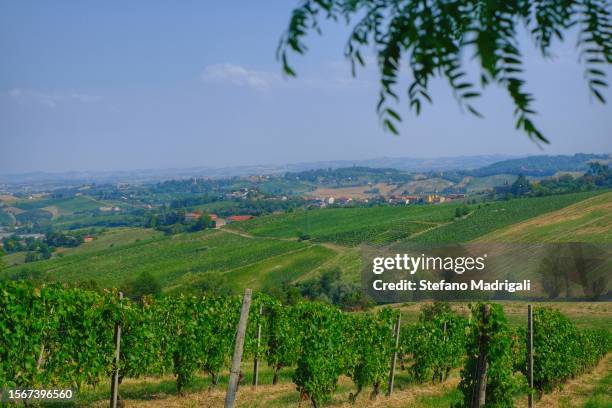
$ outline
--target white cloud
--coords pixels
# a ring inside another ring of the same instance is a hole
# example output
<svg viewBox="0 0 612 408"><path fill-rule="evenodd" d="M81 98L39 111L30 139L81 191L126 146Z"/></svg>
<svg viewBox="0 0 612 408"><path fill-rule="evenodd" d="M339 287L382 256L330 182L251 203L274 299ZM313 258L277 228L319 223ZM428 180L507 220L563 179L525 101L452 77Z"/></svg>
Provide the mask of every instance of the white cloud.
<svg viewBox="0 0 612 408"><path fill-rule="evenodd" d="M298 78L283 81L282 75L273 72L253 70L239 65L227 63L208 65L201 74L201 79L210 83L224 83L261 90L266 90L272 87L282 86L291 88L320 89L361 89L370 87L376 82L371 79L372 70L362 70L357 77L352 77L350 73L350 65L346 62L342 63L335 61L322 65L317 72L306 73L302 75L298 74Z"/></svg>
<svg viewBox="0 0 612 408"><path fill-rule="evenodd" d="M262 90L267 89L273 84L280 80L280 75L270 72L254 70L233 64L225 63L207 66L201 74L201 79L207 82L228 83L238 86L244 86Z"/></svg>
<svg viewBox="0 0 612 408"><path fill-rule="evenodd" d="M9 90L8 94L10 98L19 103L25 104L30 103L40 104L50 108L54 108L63 103L68 103L72 102L81 103L92 103L97 101L101 98L95 95L73 92L45 92L16 88Z"/></svg>

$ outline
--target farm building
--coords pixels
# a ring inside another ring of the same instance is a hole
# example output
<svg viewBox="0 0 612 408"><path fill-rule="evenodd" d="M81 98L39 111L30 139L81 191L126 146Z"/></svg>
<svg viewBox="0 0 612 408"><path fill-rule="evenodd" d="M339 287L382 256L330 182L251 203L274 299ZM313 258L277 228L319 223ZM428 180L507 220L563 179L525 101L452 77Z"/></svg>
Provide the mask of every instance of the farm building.
<svg viewBox="0 0 612 408"><path fill-rule="evenodd" d="M254 218L254 216L250 215L233 215L235 216L230 216L226 218L226 221L227 223L244 221Z"/></svg>
<svg viewBox="0 0 612 408"><path fill-rule="evenodd" d="M186 213L185 216L185 220L188 221L193 221L197 220L201 217L202 213L198 211L193 211L195 212Z"/></svg>

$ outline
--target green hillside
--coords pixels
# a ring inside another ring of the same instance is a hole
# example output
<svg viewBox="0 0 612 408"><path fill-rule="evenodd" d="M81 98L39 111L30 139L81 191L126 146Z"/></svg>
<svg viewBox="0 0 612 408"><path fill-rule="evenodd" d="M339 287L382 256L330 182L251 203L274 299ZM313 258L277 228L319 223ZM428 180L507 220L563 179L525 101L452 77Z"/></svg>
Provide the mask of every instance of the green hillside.
<svg viewBox="0 0 612 408"><path fill-rule="evenodd" d="M512 185L517 178L517 176L512 174L497 174L492 176L474 177L470 178L465 187L468 192L482 191L487 190L491 190L496 187L501 186L508 185ZM527 179L533 180L532 176Z"/></svg>
<svg viewBox="0 0 612 408"><path fill-rule="evenodd" d="M256 289L278 285L286 281L296 282L314 276L325 270L338 269L345 278L358 282L363 261L359 243L386 244L405 241L431 243L465 242L477 240L491 242L537 242L564 241L611 242L610 200L612 192L600 193L583 193L500 201L469 205L469 214L455 219L455 210L465 204L451 204L362 208L340 208L299 211L256 218L246 222L230 224L223 229L167 236L155 230L136 228L115 228L98 235L94 241L71 249L60 249L50 260L14 265L19 259L5 263L9 266L0 277L35 276L70 282L93 280L106 287L121 287L143 272L152 274L166 291L181 290L205 284L212 279L222 279L225 285L237 289L247 286ZM296 239L299 234L309 234L310 240L300 242Z"/></svg>
<svg viewBox="0 0 612 408"><path fill-rule="evenodd" d="M481 242L569 242L612 243L612 191L579 202L564 208L495 231L477 239Z"/></svg>
<svg viewBox="0 0 612 408"><path fill-rule="evenodd" d="M209 231L168 237L147 233L139 240L125 237L126 231L133 237L134 231L124 230L122 234L115 233L116 243L107 237L96 243L69 251L48 261L41 261L13 267L3 271L3 275L43 273L48 279L71 282L93 280L106 287L119 287L143 272L148 271L166 288L174 286L178 283L192 284L199 279L206 279L208 273L223 273L231 286L241 287L245 277L255 285L292 279L317 267L336 254L332 249L294 241L245 237L220 231Z"/></svg>
<svg viewBox="0 0 612 408"><path fill-rule="evenodd" d="M502 228L565 207L594 196L599 192L589 192L585 193L567 194L561 195L531 198L515 199L488 203L479 207L471 208L472 212L468 216L418 235L414 240L418 242L436 243L459 242L467 242Z"/></svg>
<svg viewBox="0 0 612 408"><path fill-rule="evenodd" d="M445 205L359 208L342 208L318 209L256 218L247 222L231 225L230 228L238 229L253 235L270 237L285 238L295 237L303 233L309 235L314 241L329 242L350 246L362 243L386 243L395 241L443 224L452 220L456 208L461 204L443 204Z"/></svg>
<svg viewBox="0 0 612 408"><path fill-rule="evenodd" d="M51 212L55 212L55 216L67 215L87 211L92 211L98 209L101 205L105 205L104 203L97 201L90 197L86 196L76 196L74 197L59 199L51 198L47 198L31 200L21 200L15 203L14 206L23 210L45 209Z"/></svg>
<svg viewBox="0 0 612 408"><path fill-rule="evenodd" d="M599 160L609 160L610 156L606 154L587 154L579 153L572 156L568 155L547 156L549 155L531 156L522 158L512 159L497 162L470 172L473 176L488 176L503 173L512 174L516 175L520 174L532 176L549 176L561 171L569 172L580 171L587 171L589 162Z"/></svg>
<svg viewBox="0 0 612 408"><path fill-rule="evenodd" d="M456 208L464 204L449 204L396 207L346 208L320 209L257 218L244 223L231 225L230 227L258 236L290 238L305 232L313 241L334 243L351 246L366 243L383 244L403 240L434 243L459 242L469 241L491 232L545 213L557 210L598 194L593 192L499 201L469 206L470 214L460 219L454 218Z"/></svg>
<svg viewBox="0 0 612 408"><path fill-rule="evenodd" d="M8 213L0 209L0 226L9 226L14 224L14 217L13 217Z"/></svg>

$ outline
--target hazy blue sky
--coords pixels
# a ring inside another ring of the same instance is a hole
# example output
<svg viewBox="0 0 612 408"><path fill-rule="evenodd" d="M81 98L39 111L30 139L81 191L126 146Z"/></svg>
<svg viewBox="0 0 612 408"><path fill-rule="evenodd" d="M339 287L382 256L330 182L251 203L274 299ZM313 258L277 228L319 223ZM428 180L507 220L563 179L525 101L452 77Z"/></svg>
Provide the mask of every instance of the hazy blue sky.
<svg viewBox="0 0 612 408"><path fill-rule="evenodd" d="M385 156L425 157L498 153L513 154L612 152L612 105L600 105L590 100L574 48L575 38L556 48L557 59L543 62L532 50L526 56L529 89L537 95L538 123L553 143L541 150L513 127L512 107L504 92L490 87L478 105L486 116L482 120L461 112L447 87L442 82L433 85L434 103L418 118L409 114L406 106L399 107L405 118L400 137L383 132L374 111L378 91L374 66L360 72L356 80L351 78L349 64L341 57L347 31L343 25L325 25L324 36L309 38L310 52L306 57L294 59L299 79L284 80L274 53L294 2L285 0L204 2L134 1L127 2L53 1L0 1L0 172L130 169L280 163L337 159L361 159Z"/></svg>

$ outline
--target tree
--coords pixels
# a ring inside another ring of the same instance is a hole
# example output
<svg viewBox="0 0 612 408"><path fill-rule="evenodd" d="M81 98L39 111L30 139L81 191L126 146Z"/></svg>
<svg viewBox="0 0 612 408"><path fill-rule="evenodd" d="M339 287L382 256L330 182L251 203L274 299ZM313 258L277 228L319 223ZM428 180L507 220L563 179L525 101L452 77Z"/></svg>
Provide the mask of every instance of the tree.
<svg viewBox="0 0 612 408"><path fill-rule="evenodd" d="M527 194L531 191L531 184L525 176L521 174L517 178L510 188L510 192L511 192L513 196L518 197L523 196Z"/></svg>
<svg viewBox="0 0 612 408"><path fill-rule="evenodd" d="M5 262L4 264L3 258L6 254L6 253L3 248L0 247L0 271L2 271L5 267Z"/></svg>
<svg viewBox="0 0 612 408"><path fill-rule="evenodd" d="M199 231L209 228L215 228L216 224L216 221L212 220L212 219L209 214L203 213L196 222L192 225L190 229L192 232Z"/></svg>
<svg viewBox="0 0 612 408"><path fill-rule="evenodd" d="M161 294L161 286L158 280L150 273L145 271L139 275L133 280L126 285L125 291L128 297L134 300L139 301L143 296L148 295L157 295Z"/></svg>
<svg viewBox="0 0 612 408"><path fill-rule="evenodd" d="M525 26L543 57L549 57L554 38L561 42L572 27L578 26L579 59L585 64L585 76L590 93L600 102L605 103L602 90L607 87L605 66L612 63L612 22L609 0L517 0L495 1L469 0L451 1L443 0L304 0L293 10L287 30L281 38L277 54L288 77L297 75L289 62L289 52L302 54L308 51L303 39L312 30L320 33L320 19L345 20L349 25L356 18L344 54L351 63L353 76L357 65L366 66L362 48L371 46L376 54L380 78L380 90L377 110L384 129L396 134L400 115L389 106L389 101L398 101L397 85L403 60L407 62L411 78L408 93L409 106L418 116L424 102L432 102L428 89L429 81L436 76L446 79L460 106L477 116L481 116L472 102L480 96L480 90L493 83L505 88L515 107L516 126L537 142L549 143L532 120L535 113L533 106L534 97L525 89L522 58L517 32L521 25ZM478 57L480 73L480 87L467 79L462 54L473 54Z"/></svg>

